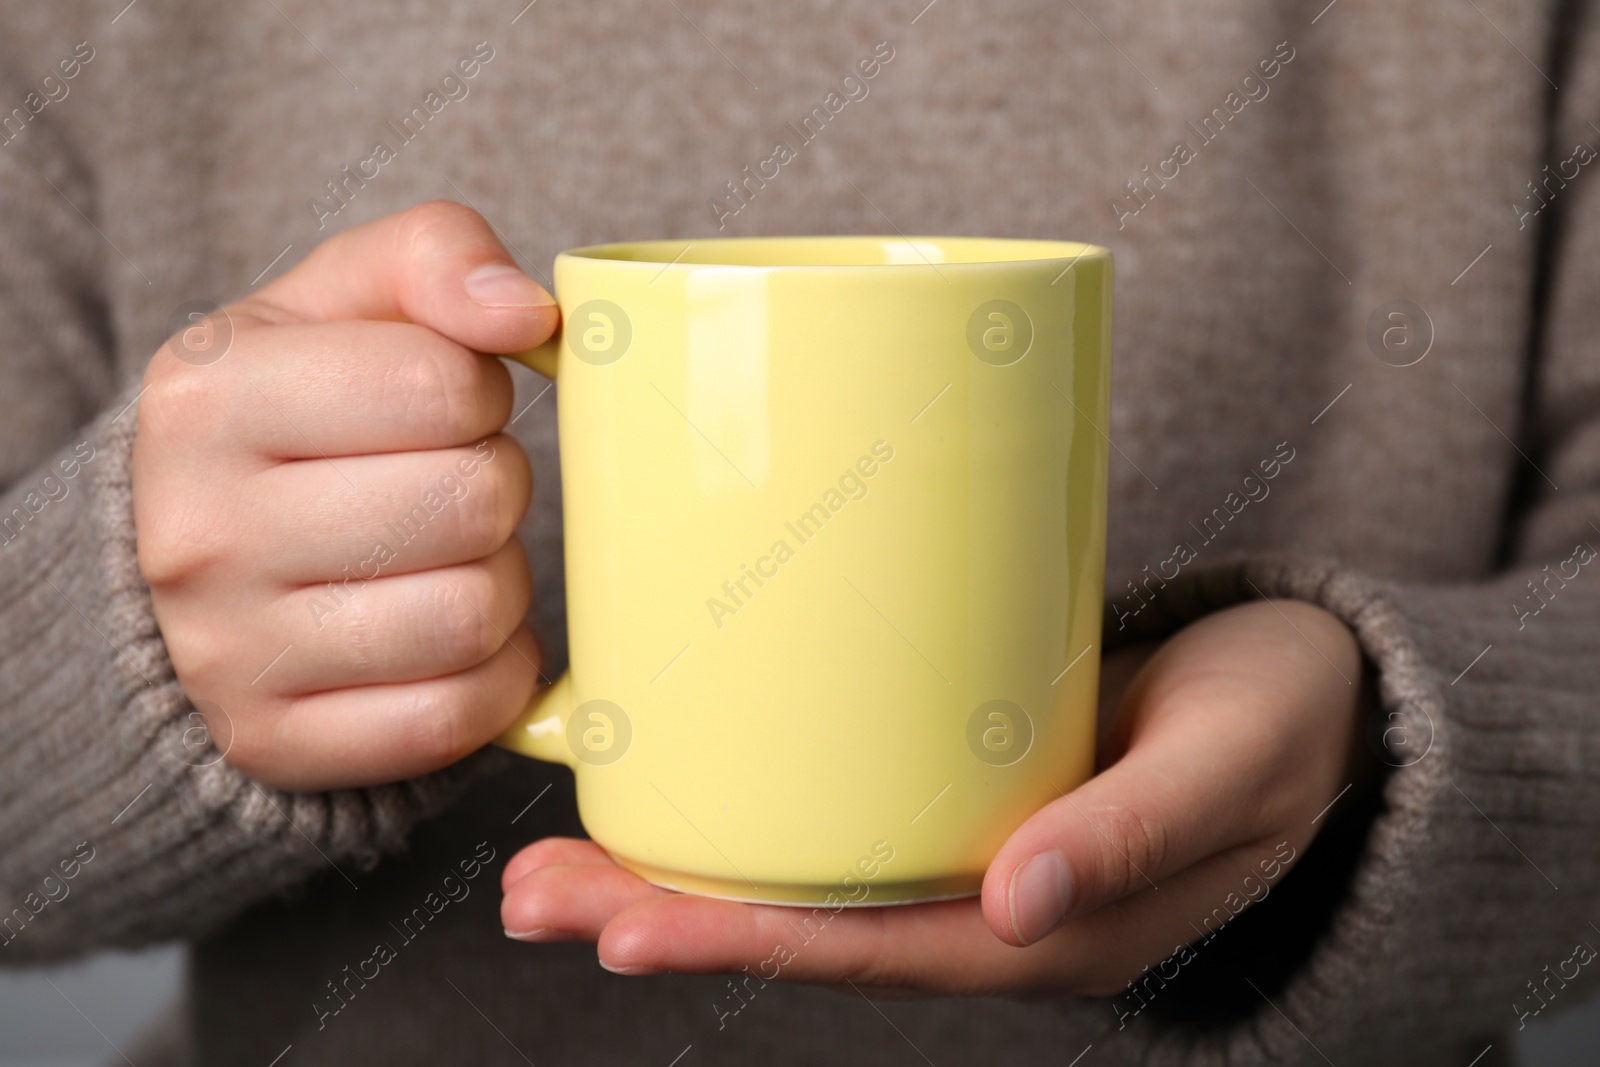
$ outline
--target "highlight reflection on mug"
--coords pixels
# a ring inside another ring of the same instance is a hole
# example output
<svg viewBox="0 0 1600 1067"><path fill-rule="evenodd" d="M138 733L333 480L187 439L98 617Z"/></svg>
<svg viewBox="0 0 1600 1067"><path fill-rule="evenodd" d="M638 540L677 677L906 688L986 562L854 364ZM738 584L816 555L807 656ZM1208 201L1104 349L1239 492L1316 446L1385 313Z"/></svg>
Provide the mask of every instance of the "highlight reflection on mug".
<svg viewBox="0 0 1600 1067"><path fill-rule="evenodd" d="M1034 727L1026 711L1014 702L998 699L985 702L974 709L967 722L966 733L968 747L978 759L992 766L1001 767L1014 765L1028 754L1034 739Z"/></svg>
<svg viewBox="0 0 1600 1067"><path fill-rule="evenodd" d="M608 765L621 759L629 749L633 734L631 721L624 710L612 701L596 699L581 703L572 713L567 722L566 735L569 747L575 758L590 765Z"/></svg>

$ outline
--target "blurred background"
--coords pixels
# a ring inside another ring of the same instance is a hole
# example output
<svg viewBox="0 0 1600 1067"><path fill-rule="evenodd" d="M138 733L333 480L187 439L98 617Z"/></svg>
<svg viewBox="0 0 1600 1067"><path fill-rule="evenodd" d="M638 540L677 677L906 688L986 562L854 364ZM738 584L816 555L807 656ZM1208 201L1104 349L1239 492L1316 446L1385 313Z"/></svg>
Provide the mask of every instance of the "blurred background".
<svg viewBox="0 0 1600 1067"><path fill-rule="evenodd" d="M126 1049L146 1023L177 995L183 975L183 948L172 946L135 954L105 953L72 965L38 969L0 970L0 1067L99 1067L126 1062L116 1048ZM1576 1004L1562 1012L1543 1014L1512 1040L1513 1062L1520 1067L1591 1067L1600 1062L1600 1003Z"/></svg>

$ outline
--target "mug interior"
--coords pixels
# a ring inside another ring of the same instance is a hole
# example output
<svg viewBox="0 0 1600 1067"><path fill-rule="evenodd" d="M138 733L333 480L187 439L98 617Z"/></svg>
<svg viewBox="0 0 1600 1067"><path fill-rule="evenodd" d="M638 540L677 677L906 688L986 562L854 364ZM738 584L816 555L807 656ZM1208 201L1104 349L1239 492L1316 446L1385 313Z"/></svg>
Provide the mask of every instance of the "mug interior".
<svg viewBox="0 0 1600 1067"><path fill-rule="evenodd" d="M1105 248L1077 242L973 237L826 236L662 240L611 244L571 250L563 254L579 258L646 263L658 266L682 264L763 267L834 267L998 264L1056 260L1071 261L1110 255Z"/></svg>

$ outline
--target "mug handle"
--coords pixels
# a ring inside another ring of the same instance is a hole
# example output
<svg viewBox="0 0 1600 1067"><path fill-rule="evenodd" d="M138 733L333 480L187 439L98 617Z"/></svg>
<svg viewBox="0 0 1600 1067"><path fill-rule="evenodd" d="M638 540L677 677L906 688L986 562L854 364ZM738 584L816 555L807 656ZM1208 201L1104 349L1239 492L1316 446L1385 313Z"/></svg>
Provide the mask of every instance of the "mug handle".
<svg viewBox="0 0 1600 1067"><path fill-rule="evenodd" d="M538 347L526 351L510 354L506 358L520 362L553 381L557 377L558 358L561 342L564 332L564 323L559 321L549 339Z"/></svg>
<svg viewBox="0 0 1600 1067"><path fill-rule="evenodd" d="M569 673L563 673L553 684L535 692L521 715L495 740L495 744L525 756L574 767L575 761L566 738L566 727L572 708Z"/></svg>
<svg viewBox="0 0 1600 1067"><path fill-rule="evenodd" d="M565 673L551 685L535 692L523 712L494 742L501 747L541 760L574 766L575 762L566 738L566 725L572 709L569 675ZM550 339L535 349L513 354L508 357L524 364L551 380L556 379L562 327L558 324Z"/></svg>

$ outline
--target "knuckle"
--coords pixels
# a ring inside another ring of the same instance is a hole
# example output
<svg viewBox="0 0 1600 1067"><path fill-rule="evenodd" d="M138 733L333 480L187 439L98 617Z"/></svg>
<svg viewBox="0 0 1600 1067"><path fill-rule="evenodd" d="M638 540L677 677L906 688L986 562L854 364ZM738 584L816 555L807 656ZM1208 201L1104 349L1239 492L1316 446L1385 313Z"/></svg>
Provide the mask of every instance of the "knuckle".
<svg viewBox="0 0 1600 1067"><path fill-rule="evenodd" d="M463 758L474 746L466 728L467 709L465 699L459 687L430 683L410 686L410 696L401 713L400 731L405 749L431 766L444 766Z"/></svg>
<svg viewBox="0 0 1600 1067"><path fill-rule="evenodd" d="M1101 876L1105 890L1115 896L1122 896L1142 885L1146 877L1152 877L1162 869L1168 846L1167 831L1161 823L1132 808L1119 806L1100 809L1094 813L1098 830L1113 847L1110 851L1102 850Z"/></svg>
<svg viewBox="0 0 1600 1067"><path fill-rule="evenodd" d="M138 407L138 437L165 447L213 440L224 434L234 420L222 393L226 372L213 367L197 368L186 365L169 354L163 346L148 368Z"/></svg>
<svg viewBox="0 0 1600 1067"><path fill-rule="evenodd" d="M163 535L159 529L150 529L148 523L136 534L136 559L141 576L150 588L158 591L175 585L192 572L190 553L182 538Z"/></svg>
<svg viewBox="0 0 1600 1067"><path fill-rule="evenodd" d="M172 633L163 635L176 673L186 689L203 692L237 683L240 670L241 651L230 642L218 640L218 628L187 624L167 627Z"/></svg>
<svg viewBox="0 0 1600 1067"><path fill-rule="evenodd" d="M342 625L332 638L346 669L361 677L370 676L378 664L389 627L388 614L375 609L375 597L358 595L344 602L340 608Z"/></svg>
<svg viewBox="0 0 1600 1067"><path fill-rule="evenodd" d="M433 200L418 204L404 211L399 217L397 233L401 252L424 257L454 242L453 236L465 231L486 229L486 224L477 212L461 204L446 200Z"/></svg>
<svg viewBox="0 0 1600 1067"><path fill-rule="evenodd" d="M214 473L227 465L218 461L218 450L226 448L232 420L216 375L194 373L195 368L184 367L174 373L151 371L147 378L148 387L140 399L135 455L135 547L139 571L151 589L164 590L217 566L233 553L242 530L225 519L233 495L225 479Z"/></svg>
<svg viewBox="0 0 1600 1067"><path fill-rule="evenodd" d="M464 544L480 555L486 555L498 549L511 535L521 516L516 506L517 496L513 486L507 484L508 464L490 463L480 470L477 477L468 483L471 487L459 504L459 536Z"/></svg>
<svg viewBox="0 0 1600 1067"><path fill-rule="evenodd" d="M135 536L136 557L141 575L152 590L167 590L216 566L226 554L224 533L205 511L193 500L169 499L164 495L149 507L140 509Z"/></svg>
<svg viewBox="0 0 1600 1067"><path fill-rule="evenodd" d="M238 670L238 658L212 638L216 630L194 625L181 617L176 620L167 620L163 625L163 639L177 679L187 692L212 692L234 683Z"/></svg>
<svg viewBox="0 0 1600 1067"><path fill-rule="evenodd" d="M435 609L429 613L430 638L441 661L466 667L475 665L488 659L503 642L487 616L493 605L491 599L494 590L479 578L473 577L451 582L441 581L438 586Z"/></svg>
<svg viewBox="0 0 1600 1067"><path fill-rule="evenodd" d="M470 357L440 351L438 346L431 346L425 351L412 350L392 367L385 387L394 399L394 405L408 422L440 441L454 441L469 435L481 424L486 403L480 378Z"/></svg>

